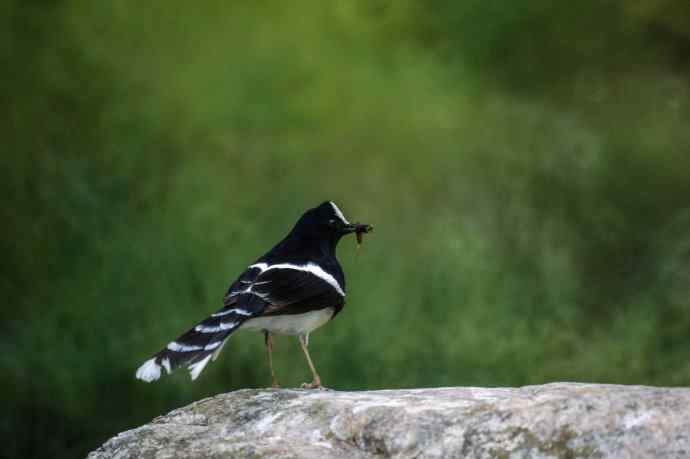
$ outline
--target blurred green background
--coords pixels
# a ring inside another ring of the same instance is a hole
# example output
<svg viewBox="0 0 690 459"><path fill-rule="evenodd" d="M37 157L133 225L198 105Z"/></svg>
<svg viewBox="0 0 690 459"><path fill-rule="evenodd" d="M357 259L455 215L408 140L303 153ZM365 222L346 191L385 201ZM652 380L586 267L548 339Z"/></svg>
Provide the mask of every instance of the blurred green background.
<svg viewBox="0 0 690 459"><path fill-rule="evenodd" d="M333 198L350 218L377 226L357 257L353 239L342 241L338 253L348 277L348 304L342 316L312 335L312 354L327 386L344 390L455 385L525 385L560 380L690 386L690 3L683 0L482 1L345 0L339 1L54 1L5 0L1 7L0 168L2 239L0 370L2 457L67 458L83 456L109 437L181 405L220 392L270 384L261 334L238 333L193 385L184 371L150 385L133 379L137 366L172 338L219 307L226 288L236 275L286 233L303 210ZM277 338L274 356L281 384L293 388L310 377L294 338Z"/></svg>

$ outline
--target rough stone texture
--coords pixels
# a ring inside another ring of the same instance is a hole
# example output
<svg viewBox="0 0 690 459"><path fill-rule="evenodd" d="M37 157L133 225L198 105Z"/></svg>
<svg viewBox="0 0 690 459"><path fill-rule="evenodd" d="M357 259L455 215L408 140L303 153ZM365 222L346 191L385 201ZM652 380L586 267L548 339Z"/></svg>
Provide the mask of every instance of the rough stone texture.
<svg viewBox="0 0 690 459"><path fill-rule="evenodd" d="M690 389L566 383L518 388L450 388L356 392L293 390L242 390L205 399L157 418L147 425L121 433L90 454L88 459L125 458L243 458L247 457L312 458L371 458L375 457L426 458L454 457L479 458L637 458L642 457L671 458L690 457Z"/></svg>

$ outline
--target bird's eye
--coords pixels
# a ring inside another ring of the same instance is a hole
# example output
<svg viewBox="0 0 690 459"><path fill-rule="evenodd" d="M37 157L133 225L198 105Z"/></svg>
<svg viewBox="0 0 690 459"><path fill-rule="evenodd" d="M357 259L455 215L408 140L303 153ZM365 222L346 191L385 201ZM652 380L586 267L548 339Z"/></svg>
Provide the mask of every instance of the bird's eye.
<svg viewBox="0 0 690 459"><path fill-rule="evenodd" d="M330 219L328 223L330 224L328 225L335 226L336 224L336 220L334 219Z"/></svg>

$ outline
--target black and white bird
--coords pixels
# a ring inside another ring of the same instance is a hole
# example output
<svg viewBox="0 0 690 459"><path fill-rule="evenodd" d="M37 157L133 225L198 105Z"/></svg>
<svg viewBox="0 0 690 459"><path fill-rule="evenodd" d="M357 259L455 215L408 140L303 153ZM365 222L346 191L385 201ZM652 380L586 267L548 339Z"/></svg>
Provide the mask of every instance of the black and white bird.
<svg viewBox="0 0 690 459"><path fill-rule="evenodd" d="M241 329L260 331L264 333L273 386L278 387L272 363L272 334L296 335L313 376L313 382L302 387L321 387L321 381L307 350L309 333L335 317L345 305L345 277L336 255L336 247L342 236L352 233L367 233L373 228L369 225L349 222L334 202L327 201L317 207L307 210L284 239L245 270L230 286L224 298L222 308L174 340L139 367L135 377L147 382L158 380L163 368L168 373L181 366L186 366L190 372L192 380L196 379L209 362L217 358L229 336L234 332Z"/></svg>

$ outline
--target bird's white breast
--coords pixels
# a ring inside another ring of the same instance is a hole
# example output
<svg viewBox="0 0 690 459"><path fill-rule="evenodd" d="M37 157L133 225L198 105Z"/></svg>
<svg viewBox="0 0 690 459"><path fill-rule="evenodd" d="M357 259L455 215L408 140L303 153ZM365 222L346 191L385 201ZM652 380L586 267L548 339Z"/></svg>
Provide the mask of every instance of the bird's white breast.
<svg viewBox="0 0 690 459"><path fill-rule="evenodd" d="M288 335L301 335L308 334L312 331L328 322L332 317L335 309L331 307L300 314L281 315L251 318L242 324L241 329L254 330L267 330L272 333Z"/></svg>

